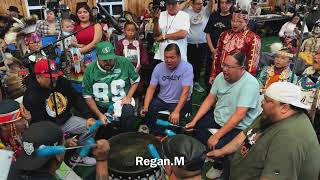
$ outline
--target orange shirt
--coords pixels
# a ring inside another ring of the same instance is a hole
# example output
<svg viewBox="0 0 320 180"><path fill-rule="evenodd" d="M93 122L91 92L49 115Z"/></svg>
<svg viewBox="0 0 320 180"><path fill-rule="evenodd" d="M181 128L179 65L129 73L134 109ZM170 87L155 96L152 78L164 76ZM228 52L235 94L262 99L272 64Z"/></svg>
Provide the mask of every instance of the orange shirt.
<svg viewBox="0 0 320 180"><path fill-rule="evenodd" d="M266 89L272 84L279 81L281 73L277 74L273 74L275 75L273 76L266 82L265 89Z"/></svg>

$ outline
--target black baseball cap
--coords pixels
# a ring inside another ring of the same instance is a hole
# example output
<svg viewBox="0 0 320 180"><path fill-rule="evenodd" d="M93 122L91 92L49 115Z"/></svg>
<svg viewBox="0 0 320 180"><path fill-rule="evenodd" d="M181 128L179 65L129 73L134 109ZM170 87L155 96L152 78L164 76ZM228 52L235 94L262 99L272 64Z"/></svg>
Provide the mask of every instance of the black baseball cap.
<svg viewBox="0 0 320 180"><path fill-rule="evenodd" d="M167 0L166 3L169 4L174 4L179 2L183 2L185 0Z"/></svg>
<svg viewBox="0 0 320 180"><path fill-rule="evenodd" d="M37 156L36 152L39 147L43 145L48 146L52 146L61 145L63 140L63 132L61 128L57 125L52 122L48 121L43 121L36 123L32 124L22 135L22 141L23 151L21 155L17 158L16 165L16 169L21 170L28 171L35 170L41 167L50 160L52 156L43 157Z"/></svg>
<svg viewBox="0 0 320 180"><path fill-rule="evenodd" d="M11 11L13 11L19 13L19 11L17 7L15 6L8 6L10 7L6 10Z"/></svg>
<svg viewBox="0 0 320 180"><path fill-rule="evenodd" d="M203 166L206 155L206 148L202 143L190 136L182 134L179 134L174 136L166 138L162 143L162 152L164 157L170 159L171 162L174 162L175 157L184 157L184 165L181 166L177 166L188 171L194 171L201 170Z"/></svg>

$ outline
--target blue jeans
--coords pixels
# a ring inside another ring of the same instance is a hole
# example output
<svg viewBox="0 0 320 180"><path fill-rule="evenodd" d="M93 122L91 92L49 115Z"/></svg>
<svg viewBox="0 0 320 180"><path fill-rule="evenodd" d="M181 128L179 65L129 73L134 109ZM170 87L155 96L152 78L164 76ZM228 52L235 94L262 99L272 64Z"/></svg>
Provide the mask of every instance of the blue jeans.
<svg viewBox="0 0 320 180"><path fill-rule="evenodd" d="M220 125L216 123L214 119L213 110L209 110L203 117L203 118L198 121L195 127L196 129L200 129L195 131L194 132L194 137L204 144L207 145L207 142L211 135L213 135L206 129L211 128L220 129L221 127ZM226 145L227 144L236 136L243 130L235 128L234 128L221 138L215 148L218 149L219 149Z"/></svg>
<svg viewBox="0 0 320 180"><path fill-rule="evenodd" d="M161 131L162 133L164 129L155 124L155 122L158 117L157 113L160 111L164 111L167 110L172 113L177 105L177 103L167 103L159 98L158 97L154 97L151 102L149 106L148 113L146 117L147 121L147 123L146 123L153 132L157 133ZM182 109L181 108L180 114L180 118L179 123L181 126L181 122L184 121L185 121L185 115L189 112L191 112L192 105L190 99L189 101L187 101ZM165 120L167 119L162 119Z"/></svg>

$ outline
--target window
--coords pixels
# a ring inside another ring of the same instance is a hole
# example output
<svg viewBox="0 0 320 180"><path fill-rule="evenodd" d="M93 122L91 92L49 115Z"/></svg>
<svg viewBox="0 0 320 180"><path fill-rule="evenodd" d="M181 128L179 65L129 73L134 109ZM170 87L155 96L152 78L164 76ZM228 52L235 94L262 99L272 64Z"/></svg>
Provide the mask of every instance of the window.
<svg viewBox="0 0 320 180"><path fill-rule="evenodd" d="M28 5L31 6L36 6L45 5L45 0L28 0Z"/></svg>
<svg viewBox="0 0 320 180"><path fill-rule="evenodd" d="M125 0L98 0L98 1L110 14L111 15L120 15L123 11L123 1Z"/></svg>
<svg viewBox="0 0 320 180"><path fill-rule="evenodd" d="M45 0L25 0L25 2L27 10L27 15L35 14L37 15L39 19L44 19L44 14Z"/></svg>
<svg viewBox="0 0 320 180"><path fill-rule="evenodd" d="M44 13L43 9L29 9L29 11L30 15L34 14L38 16L39 19L44 19L45 15L44 17Z"/></svg>

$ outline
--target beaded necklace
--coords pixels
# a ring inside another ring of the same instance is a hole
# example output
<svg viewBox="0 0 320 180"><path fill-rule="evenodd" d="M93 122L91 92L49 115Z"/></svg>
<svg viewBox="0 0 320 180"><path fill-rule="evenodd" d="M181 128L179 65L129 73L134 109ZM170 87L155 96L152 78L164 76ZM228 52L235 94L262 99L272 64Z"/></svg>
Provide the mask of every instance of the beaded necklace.
<svg viewBox="0 0 320 180"><path fill-rule="evenodd" d="M320 86L320 79L318 79L317 83L316 81L314 85L311 85L307 83L307 78L315 73L315 71L312 67L308 69L307 69L305 74L301 77L301 86L304 90L308 90L316 88L319 88Z"/></svg>
<svg viewBox="0 0 320 180"><path fill-rule="evenodd" d="M270 80L275 74L275 72L274 65L273 65L269 67L267 71L268 76L265 84L266 85L268 84ZM282 71L279 77L280 82L281 81L285 80L289 78L290 68L286 68L286 69Z"/></svg>

